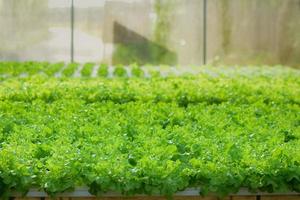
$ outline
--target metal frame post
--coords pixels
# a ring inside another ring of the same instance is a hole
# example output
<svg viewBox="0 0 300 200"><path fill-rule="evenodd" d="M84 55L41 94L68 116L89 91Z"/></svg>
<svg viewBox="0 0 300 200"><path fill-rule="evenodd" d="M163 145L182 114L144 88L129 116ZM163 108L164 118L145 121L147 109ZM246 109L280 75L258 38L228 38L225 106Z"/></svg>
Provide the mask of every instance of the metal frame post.
<svg viewBox="0 0 300 200"><path fill-rule="evenodd" d="M207 62L207 0L203 0L203 64L205 65Z"/></svg>
<svg viewBox="0 0 300 200"><path fill-rule="evenodd" d="M72 62L73 64L74 60L74 0L71 0L71 39L70 44L71 42L70 55L70 62Z"/></svg>

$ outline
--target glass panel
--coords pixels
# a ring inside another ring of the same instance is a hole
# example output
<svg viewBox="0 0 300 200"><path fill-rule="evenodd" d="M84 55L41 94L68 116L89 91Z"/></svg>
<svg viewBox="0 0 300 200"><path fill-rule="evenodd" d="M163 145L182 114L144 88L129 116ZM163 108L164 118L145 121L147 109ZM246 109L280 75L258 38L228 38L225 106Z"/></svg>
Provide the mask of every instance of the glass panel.
<svg viewBox="0 0 300 200"><path fill-rule="evenodd" d="M75 61L86 61L103 62L113 64L129 64L133 63L142 64L150 64L154 65L165 64L175 65L176 64L202 64L202 14L198 11L202 9L202 1L196 0L141 0L137 1L127 0L112 1L90 0L89 1L75 0Z"/></svg>
<svg viewBox="0 0 300 200"><path fill-rule="evenodd" d="M173 0L173 6L170 18L170 30L167 37L169 37L169 42L168 46L176 52L177 56L177 64L184 65L199 65L203 64L203 1L195 0ZM158 28L158 32L160 31Z"/></svg>
<svg viewBox="0 0 300 200"><path fill-rule="evenodd" d="M0 0L0 25L1 29L0 34L0 60L38 60L61 61L68 61L70 57L70 0Z"/></svg>
<svg viewBox="0 0 300 200"><path fill-rule="evenodd" d="M155 65L165 64L172 65L201 65L203 61L203 0L74 0L75 11L74 34L74 57L77 62L102 62L115 65L136 63L142 65L150 64ZM299 2L294 0L267 0L263 1L257 0L250 1L240 0L207 0L208 5L207 16L207 55L209 63L226 64L283 64L297 66L300 62L300 21ZM71 37L70 22L71 0L0 0L0 60L33 60L70 61Z"/></svg>
<svg viewBox="0 0 300 200"><path fill-rule="evenodd" d="M284 64L295 65L300 62L300 14L299 10L300 6L299 1L291 0L287 0L283 1L279 0L253 0L249 1L241 0L208 0L208 45L208 56L211 62L216 63L239 64Z"/></svg>
<svg viewBox="0 0 300 200"><path fill-rule="evenodd" d="M74 29L74 57L75 61L80 62L99 62L103 60L104 52L104 45L102 37L103 28L104 8L104 0L74 0L74 5L75 13L74 20L75 18Z"/></svg>

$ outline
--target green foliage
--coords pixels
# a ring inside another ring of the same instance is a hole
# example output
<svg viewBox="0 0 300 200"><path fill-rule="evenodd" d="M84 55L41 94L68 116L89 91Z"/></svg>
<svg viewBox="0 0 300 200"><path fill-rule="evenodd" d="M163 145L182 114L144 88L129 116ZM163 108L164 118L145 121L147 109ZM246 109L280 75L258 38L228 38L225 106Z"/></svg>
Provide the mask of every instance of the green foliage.
<svg viewBox="0 0 300 200"><path fill-rule="evenodd" d="M74 74L76 70L79 66L79 63L69 63L67 67L62 71L62 76L71 77L73 74L74 76Z"/></svg>
<svg viewBox="0 0 300 200"><path fill-rule="evenodd" d="M175 65L177 62L177 54L160 45L150 42L141 43L137 42L138 43L123 44L119 44L116 46L116 50L114 51L112 61L113 59L113 64L119 65L118 64L128 65L132 63L136 63L139 65L143 65L147 64L156 65L162 64Z"/></svg>
<svg viewBox="0 0 300 200"><path fill-rule="evenodd" d="M29 61L25 62L21 62L23 63L17 62L1 62L0 65L0 74L10 76L20 76L24 74L29 75L37 74L41 72L43 69L48 68L51 66L48 62L38 62Z"/></svg>
<svg viewBox="0 0 300 200"><path fill-rule="evenodd" d="M84 65L81 71L81 76L84 77L90 77L93 71L93 69L95 65L95 63L88 63L84 64Z"/></svg>
<svg viewBox="0 0 300 200"><path fill-rule="evenodd" d="M60 71L60 69L66 64L63 62L59 62L57 63L51 64L47 67L43 69L44 73L49 76L51 77L53 76Z"/></svg>
<svg viewBox="0 0 300 200"><path fill-rule="evenodd" d="M133 77L144 77L144 72L141 68L136 65L133 65L131 69L131 73Z"/></svg>
<svg viewBox="0 0 300 200"><path fill-rule="evenodd" d="M226 73L220 68L211 73L205 73L195 76L161 78L109 79L79 79L67 78L61 79L39 76L4 79L0 85L0 193L2 198L11 191L16 190L25 194L32 187L43 189L51 195L70 190L78 186L88 186L91 193L97 195L110 191L120 192L125 195L142 194L158 194L169 196L188 187L200 187L202 194L214 193L221 196L236 192L242 187L255 191L281 192L286 191L300 191L300 86L299 71L283 69L277 71L251 70L247 72L227 69Z"/></svg>
<svg viewBox="0 0 300 200"><path fill-rule="evenodd" d="M108 65L103 63L101 64L100 65L100 66L98 70L97 75L100 77L108 77L109 74Z"/></svg>
<svg viewBox="0 0 300 200"><path fill-rule="evenodd" d="M148 70L151 77L153 78L157 77L156 78L161 76L160 71L158 70L152 69L150 69Z"/></svg>
<svg viewBox="0 0 300 200"><path fill-rule="evenodd" d="M116 66L113 72L113 75L117 77L126 77L127 76L127 72L125 68L122 66Z"/></svg>

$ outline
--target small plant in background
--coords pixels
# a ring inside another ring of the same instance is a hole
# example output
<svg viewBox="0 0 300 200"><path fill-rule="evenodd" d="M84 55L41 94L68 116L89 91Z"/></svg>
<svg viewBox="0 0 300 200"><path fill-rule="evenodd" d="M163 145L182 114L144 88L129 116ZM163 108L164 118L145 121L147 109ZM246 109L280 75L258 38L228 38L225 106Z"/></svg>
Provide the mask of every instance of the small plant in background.
<svg viewBox="0 0 300 200"><path fill-rule="evenodd" d="M109 72L108 68L108 64L103 63L101 64L100 65L100 66L98 70L97 75L100 77L108 77Z"/></svg>
<svg viewBox="0 0 300 200"><path fill-rule="evenodd" d="M70 63L62 72L62 76L70 77L71 76L74 74L79 65L79 63Z"/></svg>
<svg viewBox="0 0 300 200"><path fill-rule="evenodd" d="M140 68L142 67L140 67L136 64L134 64L130 67L132 67L131 70L131 75L134 77L143 77L144 75L144 71Z"/></svg>
<svg viewBox="0 0 300 200"><path fill-rule="evenodd" d="M150 75L152 78L156 77L160 77L161 76L160 71L152 68L153 69L150 69L148 70Z"/></svg>
<svg viewBox="0 0 300 200"><path fill-rule="evenodd" d="M19 75L26 73L26 74L31 75L37 74L41 72L43 69L48 67L49 63L50 62L39 62L29 61L27 62L23 62L25 63L21 64L21 69L20 67Z"/></svg>
<svg viewBox="0 0 300 200"><path fill-rule="evenodd" d="M117 65L114 70L113 75L117 77L126 77L127 76L127 72L125 68L123 67L125 66Z"/></svg>
<svg viewBox="0 0 300 200"><path fill-rule="evenodd" d="M93 69L95 65L95 63L86 63L85 65L84 63L83 70L82 68L81 73L82 77L90 77L92 73Z"/></svg>
<svg viewBox="0 0 300 200"><path fill-rule="evenodd" d="M48 65L48 67L44 69L44 73L49 76L53 76L60 71L61 68L65 66L65 63L63 62L59 62L57 63L56 63Z"/></svg>

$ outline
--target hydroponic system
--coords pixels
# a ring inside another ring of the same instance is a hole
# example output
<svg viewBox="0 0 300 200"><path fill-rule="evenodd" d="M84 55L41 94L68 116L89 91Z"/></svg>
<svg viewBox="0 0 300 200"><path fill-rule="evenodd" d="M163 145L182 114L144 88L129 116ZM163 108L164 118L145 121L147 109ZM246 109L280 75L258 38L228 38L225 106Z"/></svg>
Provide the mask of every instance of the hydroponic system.
<svg viewBox="0 0 300 200"><path fill-rule="evenodd" d="M300 70L280 67L203 67L199 68L122 66L112 67L102 64L88 63L84 64L74 63L69 64L40 62L1 62L0 70L0 194L3 198L26 195L31 197L50 196L121 196L158 195L170 197L174 196L213 195L220 197L231 195L282 194L299 195L300 187Z"/></svg>

